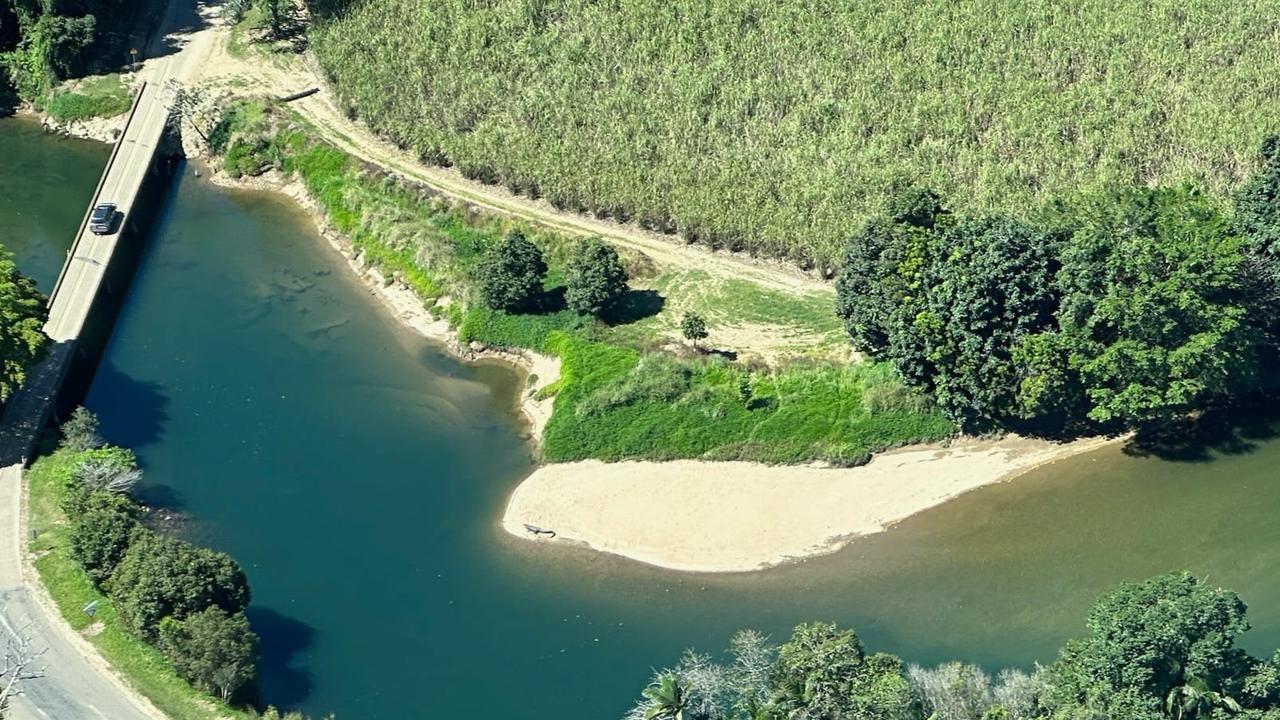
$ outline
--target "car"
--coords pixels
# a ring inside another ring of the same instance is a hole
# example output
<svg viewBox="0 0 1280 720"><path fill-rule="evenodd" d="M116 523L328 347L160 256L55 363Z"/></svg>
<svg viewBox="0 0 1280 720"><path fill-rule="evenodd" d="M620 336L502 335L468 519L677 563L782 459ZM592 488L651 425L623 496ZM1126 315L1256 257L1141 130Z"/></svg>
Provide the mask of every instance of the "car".
<svg viewBox="0 0 1280 720"><path fill-rule="evenodd" d="M107 202L103 202L98 204L94 207L89 219L89 228L91 232L97 235L104 235L112 233L114 229L117 212L117 206L113 203Z"/></svg>

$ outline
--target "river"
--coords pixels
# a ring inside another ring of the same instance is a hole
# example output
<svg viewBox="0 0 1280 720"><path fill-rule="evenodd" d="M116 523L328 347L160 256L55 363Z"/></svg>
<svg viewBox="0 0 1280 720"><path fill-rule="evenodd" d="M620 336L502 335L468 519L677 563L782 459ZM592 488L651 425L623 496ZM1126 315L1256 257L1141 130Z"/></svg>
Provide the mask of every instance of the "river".
<svg viewBox="0 0 1280 720"><path fill-rule="evenodd" d="M525 543L504 535L498 523L505 498L533 464L512 404L520 377L501 366L461 364L392 320L294 206L278 196L220 190L187 170L169 193L87 400L111 441L135 448L145 466L145 499L181 511L185 536L229 552L245 566L255 596L249 615L263 639L263 700L347 719L435 717L606 719L622 714L655 667L672 662L687 645L718 652L735 629L749 625L781 638L798 621L833 620L856 628L868 645L925 664L958 657L993 667L1050 660L1065 638L1083 631L1083 613L1096 596L1123 580L1186 567L1238 592L1253 606L1247 646L1268 656L1280 639L1280 528L1271 516L1280 505L1280 442L1265 422L1184 460L1135 457L1115 447L1050 466L1011 483L979 490L827 557L758 574L686 576L575 549ZM100 147L33 134L21 120L0 122L0 228L23 266L49 286L107 152Z"/></svg>

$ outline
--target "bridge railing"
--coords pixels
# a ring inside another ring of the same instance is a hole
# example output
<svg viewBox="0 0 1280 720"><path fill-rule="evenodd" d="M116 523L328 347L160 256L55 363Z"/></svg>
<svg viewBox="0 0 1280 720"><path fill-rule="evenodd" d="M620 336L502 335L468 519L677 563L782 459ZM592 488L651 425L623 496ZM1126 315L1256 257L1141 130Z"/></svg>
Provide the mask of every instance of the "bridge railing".
<svg viewBox="0 0 1280 720"><path fill-rule="evenodd" d="M86 229L93 210L99 201L102 189L112 169L117 156L127 134L129 127L138 108L147 85L147 81L143 81L135 94L127 117L122 130L114 145L104 170L101 175L66 258L57 278L55 285L48 297L47 306L51 308L72 261L78 252L80 240Z"/></svg>

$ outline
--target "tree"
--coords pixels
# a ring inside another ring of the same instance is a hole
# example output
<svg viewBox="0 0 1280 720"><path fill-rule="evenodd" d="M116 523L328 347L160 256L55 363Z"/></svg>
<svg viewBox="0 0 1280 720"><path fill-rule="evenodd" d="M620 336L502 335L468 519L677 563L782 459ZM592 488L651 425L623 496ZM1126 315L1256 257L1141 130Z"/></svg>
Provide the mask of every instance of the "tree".
<svg viewBox="0 0 1280 720"><path fill-rule="evenodd" d="M1211 200L1188 188L1131 189L1093 198L1080 209L1081 222L1064 246L1058 281L1062 294L1059 327L1073 371L1078 373L1090 406L1089 417L1096 421L1135 424L1166 418L1201 405L1207 398L1256 387L1260 333L1250 321L1245 292L1240 285L1244 240L1227 232L1226 220Z"/></svg>
<svg viewBox="0 0 1280 720"><path fill-rule="evenodd" d="M684 712L688 703L687 685L679 679L675 673L667 672L656 678L642 693L645 705L643 713L643 720L684 720Z"/></svg>
<svg viewBox="0 0 1280 720"><path fill-rule="evenodd" d="M842 319L854 349L875 358L883 358L903 328L904 322L917 314L922 295L919 273L930 247L931 237L926 229L893 223L884 219L877 219L867 223L845 243L841 270L836 279L836 313Z"/></svg>
<svg viewBox="0 0 1280 720"><path fill-rule="evenodd" d="M122 619L144 639L155 641L159 624L166 616L181 620L209 607L216 607L228 613L237 613L247 606L250 596L244 573L235 561L223 553L195 547L183 541L144 531L138 533L107 583L108 590Z"/></svg>
<svg viewBox="0 0 1280 720"><path fill-rule="evenodd" d="M44 668L34 665L48 649L36 651L32 649L31 638L26 632L26 627L6 632L3 649L0 653L0 718L8 717L9 700L22 692L21 685L27 681L44 677Z"/></svg>
<svg viewBox="0 0 1280 720"><path fill-rule="evenodd" d="M1058 661L1049 669L1050 704L1056 706L1078 706L1090 700L1109 706L1121 701L1130 707L1137 703L1148 716L1159 716L1171 694L1195 678L1232 693L1249 671L1250 658L1234 644L1237 637L1248 629L1244 603L1231 591L1206 586L1188 573L1170 573L1139 584L1126 584L1097 601L1087 618L1088 636L1069 642Z"/></svg>
<svg viewBox="0 0 1280 720"><path fill-rule="evenodd" d="M802 689L800 696L811 713L818 717L837 716L848 710L851 686L862 669L865 654L861 642L852 630L839 630L834 623L812 623L797 626L790 639L779 648L775 671L776 682L794 696L797 689Z"/></svg>
<svg viewBox="0 0 1280 720"><path fill-rule="evenodd" d="M1270 136L1261 144L1260 153L1263 167L1234 195L1234 214L1231 228L1235 234L1247 239L1248 243L1267 256L1280 255L1280 136Z"/></svg>
<svg viewBox="0 0 1280 720"><path fill-rule="evenodd" d="M96 416L86 408L81 406L75 409L61 427L62 438L61 447L78 452L100 448L105 444L99 432L99 422Z"/></svg>
<svg viewBox="0 0 1280 720"><path fill-rule="evenodd" d="M1171 690L1166 700L1166 711L1174 720L1207 717L1217 708L1224 708L1232 713L1241 712L1242 706L1232 698L1211 689L1203 679L1194 676L1188 678L1185 684Z"/></svg>
<svg viewBox="0 0 1280 720"><path fill-rule="evenodd" d="M586 239L576 245L565 270L566 291L565 298L567 306L579 314L600 316L627 293L626 275L615 248L596 239Z"/></svg>
<svg viewBox="0 0 1280 720"><path fill-rule="evenodd" d="M491 309L517 312L530 309L543 292L543 282L547 269L541 251L518 231L511 231L488 251L480 264L479 275L481 290L485 302Z"/></svg>
<svg viewBox="0 0 1280 720"><path fill-rule="evenodd" d="M1007 219L964 220L948 224L941 232L938 242L945 250L923 270L923 307L910 321L915 331L893 345L890 355L905 377L910 377L920 368L927 368L925 387L932 390L939 407L952 419L971 429L987 429L1008 417L1022 414L1017 395L1024 374L1015 365L1013 352L1026 338L1051 328L1058 305L1053 280L1058 268L1056 239L1024 223Z"/></svg>
<svg viewBox="0 0 1280 720"><path fill-rule="evenodd" d="M10 253L0 249L0 402L6 401L25 379L27 371L41 358L47 339L42 329L47 316L44 296L39 292L32 280L19 273Z"/></svg>
<svg viewBox="0 0 1280 720"><path fill-rule="evenodd" d="M1270 334L1272 345L1280 344L1276 339L1280 334L1280 136L1270 136L1262 144L1260 153L1263 163L1261 169L1235 194L1232 232L1242 238L1245 244L1245 263L1242 274L1241 285L1248 295L1248 304L1256 320L1255 324Z"/></svg>
<svg viewBox="0 0 1280 720"><path fill-rule="evenodd" d="M684 315L681 324L681 329L683 337L687 340L692 341L696 350L699 346L699 341L705 339L709 335L706 324L702 317L695 313L688 313Z"/></svg>
<svg viewBox="0 0 1280 720"><path fill-rule="evenodd" d="M198 688L220 697L225 702L230 701L234 693L255 677L259 642L243 612L229 614L216 607L209 607L183 620L168 617L161 621L159 628L159 647L171 661L178 673Z"/></svg>
<svg viewBox="0 0 1280 720"><path fill-rule="evenodd" d="M137 505L125 496L100 490L91 492L82 504L79 516L73 519L70 537L70 550L73 557L99 586L106 581L124 556L137 529L139 512Z"/></svg>

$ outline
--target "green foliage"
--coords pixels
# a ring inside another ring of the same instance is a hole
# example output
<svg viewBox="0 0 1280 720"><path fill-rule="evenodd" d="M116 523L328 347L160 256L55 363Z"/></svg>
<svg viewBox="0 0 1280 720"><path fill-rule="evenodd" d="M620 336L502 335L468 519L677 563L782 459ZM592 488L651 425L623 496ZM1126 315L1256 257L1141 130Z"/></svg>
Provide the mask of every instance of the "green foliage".
<svg viewBox="0 0 1280 720"><path fill-rule="evenodd" d="M1266 256L1280 255L1280 136L1272 135L1263 142L1260 153L1263 163L1262 168L1235 194L1233 228L1236 234L1248 239L1250 245Z"/></svg>
<svg viewBox="0 0 1280 720"><path fill-rule="evenodd" d="M1010 354L1026 337L1049 327L1058 304L1052 284L1057 265L1055 243L1051 237L1017 221L960 219L934 234L941 246L923 274L925 304L921 313L911 320L913 332L907 334L908 341L894 348L893 359L905 376L931 388L940 408L951 417L971 427L990 427L1000 418L1018 414L1014 401L1020 378ZM928 368L926 377L912 377L911 371L922 366Z"/></svg>
<svg viewBox="0 0 1280 720"><path fill-rule="evenodd" d="M47 316L45 299L32 280L18 272L11 255L7 250L0 249L0 402L6 401L25 379L27 372L42 356L47 340L42 328Z"/></svg>
<svg viewBox="0 0 1280 720"><path fill-rule="evenodd" d="M80 81L75 89L61 89L54 91L47 103L45 109L48 115L58 121L67 122L85 121L94 118L106 118L116 116L127 112L131 105L129 92L118 75L112 75Z"/></svg>
<svg viewBox="0 0 1280 720"><path fill-rule="evenodd" d="M1243 605L1233 592L1208 587L1186 573L1173 573L1139 584L1126 585L1100 599L1088 616L1089 636L1069 642L1056 663L1030 674L1008 668L993 676L975 665L952 661L933 668L907 666L895 656L884 653L868 654L854 633L823 622L800 625L780 648L770 648L759 634L747 630L735 636L726 665L689 650L673 668L661 670L626 720L641 720L677 687L686 713L707 720L793 720L797 718L879 720L1187 720L1191 718L1274 720L1280 717L1280 651L1271 662L1254 659L1233 644L1246 628Z"/></svg>
<svg viewBox="0 0 1280 720"><path fill-rule="evenodd" d="M534 310L543 292L543 282L548 268L541 251L518 231L512 231L488 250L478 269L477 277L484 302L490 309L514 312Z"/></svg>
<svg viewBox="0 0 1280 720"><path fill-rule="evenodd" d="M254 678L257 660L258 638L251 630L247 619L243 613L228 614L217 607L209 607L182 620L167 616L159 625L159 647L173 663L176 670L195 686L228 702L236 692Z"/></svg>
<svg viewBox="0 0 1280 720"><path fill-rule="evenodd" d="M160 622L169 616L179 621L211 606L233 614L242 610L249 602L249 591L242 569L224 553L193 546L183 541L149 532L140 532L116 568L107 586L121 616L134 632L149 640L156 639Z"/></svg>
<svg viewBox="0 0 1280 720"><path fill-rule="evenodd" d="M1254 250L1253 240L1229 233L1229 220L1208 197L1186 187L1133 189L1086 194L1034 225L1005 218L977 219L940 212L934 196L910 196L894 217L875 218L849 239L837 284L837 310L855 348L871 357L891 361L908 383L929 392L948 416L967 427L986 428L1022 418L1054 418L1062 424L1082 420L1133 426L1191 411L1216 398L1256 389L1267 327L1279 316L1280 259Z"/></svg>
<svg viewBox="0 0 1280 720"><path fill-rule="evenodd" d="M1227 221L1211 200L1187 188L1130 190L1096 198L1082 208L1080 224L1064 246L1059 283L1062 295L1059 323L1072 368L1078 372L1090 405L1089 417L1100 422L1119 421L1131 424L1162 418L1197 407L1208 398L1256 385L1259 337L1249 321L1240 282L1244 240L1227 232Z"/></svg>
<svg viewBox="0 0 1280 720"><path fill-rule="evenodd" d="M99 422L97 417L85 407L79 406L73 410L66 422L62 423L60 430L62 436L60 447L76 452L84 451L102 447L105 443L99 431Z"/></svg>
<svg viewBox="0 0 1280 720"><path fill-rule="evenodd" d="M709 334L705 320L699 314L693 313L686 313L681 321L681 333L684 338L693 342L696 347L700 341L708 337Z"/></svg>
<svg viewBox="0 0 1280 720"><path fill-rule="evenodd" d="M1023 213L1052 197L1110 183L1172 183L1203 177L1209 191L1223 196L1249 174L1255 140L1277 127L1269 103L1280 89L1275 37L1267 32L1273 7L1264 1L1064 4L1055 0L958 4L944 0L843 3L820 12L803 12L792 4L713 0L695 5L639 0L604 5L581 0L487 2L390 0L343 3L315 0L313 47L344 101L375 129L420 155L568 207L672 229L707 244L831 266L849 229L877 210L885 193L913 179L935 186L974 214Z"/></svg>
<svg viewBox="0 0 1280 720"><path fill-rule="evenodd" d="M565 300L568 307L581 314L601 316L627 293L626 275L615 248L591 237L577 243L565 269Z"/></svg>
<svg viewBox="0 0 1280 720"><path fill-rule="evenodd" d="M80 514L72 518L72 529L69 539L69 546L71 555L99 587L108 579L125 554L138 528L139 509L133 501L119 494L99 490L88 493L86 498L80 503Z"/></svg>
<svg viewBox="0 0 1280 720"><path fill-rule="evenodd" d="M1051 670L1053 694L1050 701L1056 705L1078 705L1090 698L1109 704L1115 695L1124 695L1126 705L1138 696L1148 712L1159 712L1172 692L1194 679L1234 693L1251 665L1247 655L1234 644L1237 637L1248 629L1243 602L1231 591L1206 586L1188 573L1170 573L1139 584L1127 584L1102 598L1090 612L1087 622L1089 636L1069 643Z"/></svg>
<svg viewBox="0 0 1280 720"><path fill-rule="evenodd" d="M111 599L104 594L70 555L69 534L72 527L60 509L65 503L65 494L73 484L72 473L82 458L80 453L64 449L37 460L26 475L29 486L29 519L33 537L30 547L40 581L52 598L63 620L76 630L83 632L92 624L93 632L84 632L84 636L123 677L156 705L166 716L175 720L225 720L244 716L196 690L176 674L168 660L157 650L132 633L118 615ZM97 612L91 619L81 611L90 602L97 602Z"/></svg>
<svg viewBox="0 0 1280 720"><path fill-rule="evenodd" d="M779 648L776 669L776 683L783 688L784 698L775 698L775 704L789 704L794 699L789 691L792 687L802 689L803 708L819 716L837 717L849 711L850 685L860 675L864 665L865 655L862 644L852 630L840 630L832 623L812 623L796 627L790 640Z"/></svg>
<svg viewBox="0 0 1280 720"><path fill-rule="evenodd" d="M562 363L555 410L543 433L543 456L550 461L640 458L661 460L679 458L738 459L788 464L821 459L841 466L864 463L872 452L911 442L943 439L953 433L955 428L916 394L902 389L888 366L868 364L847 367L798 365L777 371L752 372L717 358L678 361L662 356L642 358L639 353L560 333L549 336L544 349L559 356ZM879 394L880 405L873 409L867 405L868 388L895 386L902 391L896 401L887 399L893 392ZM740 387L745 378L754 395L750 404L742 403Z"/></svg>

